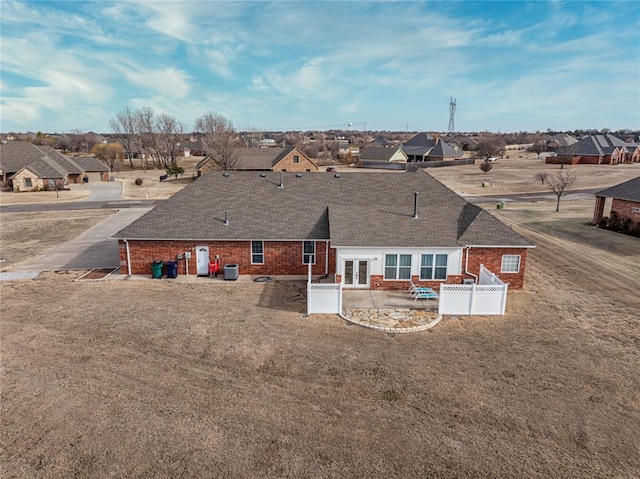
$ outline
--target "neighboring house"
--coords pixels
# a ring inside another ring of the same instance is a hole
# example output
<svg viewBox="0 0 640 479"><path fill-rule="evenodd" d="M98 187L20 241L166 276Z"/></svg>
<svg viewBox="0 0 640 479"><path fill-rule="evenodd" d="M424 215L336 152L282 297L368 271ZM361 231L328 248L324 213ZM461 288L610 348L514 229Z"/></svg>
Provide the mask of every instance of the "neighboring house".
<svg viewBox="0 0 640 479"><path fill-rule="evenodd" d="M463 157L463 150L457 146L446 142L435 136L430 135L426 133L419 133L403 144L401 148L407 156L409 162L439 161L459 159Z"/></svg>
<svg viewBox="0 0 640 479"><path fill-rule="evenodd" d="M403 163L407 163L407 156L401 148L375 147L367 147L360 150L360 160L362 163L367 162L380 162Z"/></svg>
<svg viewBox="0 0 640 479"><path fill-rule="evenodd" d="M562 148L569 146L578 142L578 140L570 135L566 134L557 134L552 136L546 140L547 150L555 152Z"/></svg>
<svg viewBox="0 0 640 479"><path fill-rule="evenodd" d="M177 144L182 154L181 156L187 157L194 156L206 156L205 149L201 140L195 139L196 140L184 141Z"/></svg>
<svg viewBox="0 0 640 479"><path fill-rule="evenodd" d="M231 164L230 170L247 171L279 171L302 172L314 172L319 170L318 165L307 157L305 153L296 147L290 146L286 148L279 148L275 147L267 148L237 148L237 157ZM217 171L222 169L213 156L207 156L195 166L199 177L210 171Z"/></svg>
<svg viewBox="0 0 640 479"><path fill-rule="evenodd" d="M121 270L125 274L150 274L153 260L178 260L179 273L208 275L208 263L218 256L221 264L237 264L241 275L305 276L311 263L312 275L335 275L336 280L349 288L386 289L409 289L409 280L438 289L442 283L458 283L477 277L482 263L515 289L523 287L528 249L534 247L531 243L483 209L468 202L421 169L411 173L363 173L329 174L254 172L212 172L203 176L116 234L119 244Z"/></svg>
<svg viewBox="0 0 640 479"><path fill-rule="evenodd" d="M23 141L10 141L0 145L0 173L2 177L2 186L17 191L30 191L50 187L83 182L86 178L90 181L109 181L109 168L95 158L82 157L70 158L63 155L49 146L39 146Z"/></svg>
<svg viewBox="0 0 640 479"><path fill-rule="evenodd" d="M464 151L471 151L476 149L479 143L479 140L473 137L461 135L457 135L453 137L448 137L447 140L450 144L454 144L460 147Z"/></svg>
<svg viewBox="0 0 640 479"><path fill-rule="evenodd" d="M435 146L430 150L427 156L427 161L433 161L454 160L459 159L463 157L463 151L457 146L452 145L446 142L436 140L437 142Z"/></svg>
<svg viewBox="0 0 640 479"><path fill-rule="evenodd" d="M554 163L579 164L614 164L623 163L640 162L640 146L636 144L627 142L611 134L606 134L602 135L594 135L586 137L568 146L561 148L557 151L557 156L548 156L544 162L554 164Z"/></svg>
<svg viewBox="0 0 640 479"><path fill-rule="evenodd" d="M593 224L598 225L603 217L606 199L612 198L610 212L610 216L616 215L620 222L627 221L629 230L640 227L640 176L630 180L600 191L595 193L596 199L593 218Z"/></svg>

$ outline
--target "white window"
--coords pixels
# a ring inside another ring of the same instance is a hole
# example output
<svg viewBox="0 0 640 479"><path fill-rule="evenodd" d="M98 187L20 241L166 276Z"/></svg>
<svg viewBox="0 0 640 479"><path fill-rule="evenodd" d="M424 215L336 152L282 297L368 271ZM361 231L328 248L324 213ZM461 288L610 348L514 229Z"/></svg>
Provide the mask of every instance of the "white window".
<svg viewBox="0 0 640 479"><path fill-rule="evenodd" d="M315 241L303 241L303 264L315 264Z"/></svg>
<svg viewBox="0 0 640 479"><path fill-rule="evenodd" d="M264 264L264 245L263 241L251 241L251 264Z"/></svg>
<svg viewBox="0 0 640 479"><path fill-rule="evenodd" d="M503 255L502 257L501 272L506 273L518 273L520 269L520 265L521 255Z"/></svg>
<svg viewBox="0 0 640 479"><path fill-rule="evenodd" d="M393 280L397 279L402 280L411 280L411 254L385 254L385 262L384 279L389 280Z"/></svg>
<svg viewBox="0 0 640 479"><path fill-rule="evenodd" d="M25 187L29 188L32 187L32 182L31 178L24 178L24 181Z"/></svg>
<svg viewBox="0 0 640 479"><path fill-rule="evenodd" d="M421 254L420 280L447 280L447 265L448 255L444 254Z"/></svg>

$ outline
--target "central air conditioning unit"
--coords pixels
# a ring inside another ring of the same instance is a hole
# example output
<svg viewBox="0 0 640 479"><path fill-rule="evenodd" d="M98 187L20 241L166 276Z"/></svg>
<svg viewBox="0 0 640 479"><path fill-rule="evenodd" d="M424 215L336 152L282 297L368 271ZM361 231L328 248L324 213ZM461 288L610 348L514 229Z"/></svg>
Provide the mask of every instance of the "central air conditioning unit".
<svg viewBox="0 0 640 479"><path fill-rule="evenodd" d="M463 279L463 283L464 285L475 284L475 280L473 279Z"/></svg>

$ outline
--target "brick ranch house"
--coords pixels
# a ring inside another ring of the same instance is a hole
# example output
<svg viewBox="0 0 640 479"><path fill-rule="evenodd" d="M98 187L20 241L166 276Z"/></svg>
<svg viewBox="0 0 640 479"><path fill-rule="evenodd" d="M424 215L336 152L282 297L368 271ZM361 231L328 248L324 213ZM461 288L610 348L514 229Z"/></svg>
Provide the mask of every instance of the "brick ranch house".
<svg viewBox="0 0 640 479"><path fill-rule="evenodd" d="M595 193L596 199L593 220L593 224L599 225L603 217L607 198L612 198L610 212L610 216L616 215L620 222L627 221L629 224L629 230L640 227L640 177L635 178Z"/></svg>
<svg viewBox="0 0 640 479"><path fill-rule="evenodd" d="M231 164L230 170L243 171L278 171L301 172L316 172L320 170L317 164L308 158L306 154L295 146L290 146L285 148L272 147L268 148L241 148L237 149L237 157ZM201 176L210 171L219 171L223 168L219 164L211 154L199 162L196 166L198 176Z"/></svg>
<svg viewBox="0 0 640 479"><path fill-rule="evenodd" d="M87 157L68 158L49 146L38 146L25 141L9 141L0 145L0 171L2 187L22 192L42 189L55 186L62 186L71 183L82 183L86 179L92 182L109 181L110 169L95 158Z"/></svg>
<svg viewBox="0 0 640 479"><path fill-rule="evenodd" d="M545 162L549 164L554 164L563 163L575 165L580 164L608 164L631 163L640 162L640 145L629 143L611 134L606 134L602 135L593 135L582 139L577 142L561 148L557 152L557 156L547 156Z"/></svg>
<svg viewBox="0 0 640 479"><path fill-rule="evenodd" d="M533 245L482 208L471 204L422 170L410 173L361 173L331 174L256 172L213 172L201 177L115 235L119 242L120 262L123 274L150 275L153 260L169 261L190 252L190 259L178 260L178 273L207 275L209 261L219 255L220 264L238 264L240 275L298 276L305 278L311 262L313 276L332 275L347 288L392 289L407 289L409 280L438 289L441 282L462 283L464 279L477 277L482 263L516 289L523 288L527 252Z"/></svg>

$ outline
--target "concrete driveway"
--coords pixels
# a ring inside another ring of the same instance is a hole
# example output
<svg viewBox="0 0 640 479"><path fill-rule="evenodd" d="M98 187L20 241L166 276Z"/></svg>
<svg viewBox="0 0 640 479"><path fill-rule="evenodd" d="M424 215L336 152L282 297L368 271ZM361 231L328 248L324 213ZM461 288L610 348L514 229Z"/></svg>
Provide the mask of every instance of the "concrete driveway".
<svg viewBox="0 0 640 479"><path fill-rule="evenodd" d="M89 196L82 201L111 201L122 200L122 183L118 181L114 181L112 182L98 182L75 185L71 186L75 189L82 190L88 190L91 192Z"/></svg>
<svg viewBox="0 0 640 479"><path fill-rule="evenodd" d="M12 279L13 273L37 272L61 270L88 270L96 268L116 268L120 265L117 240L108 238L150 210L152 208L129 208L118 211L72 240L33 259L14 265L12 273L0 273L0 279Z"/></svg>

